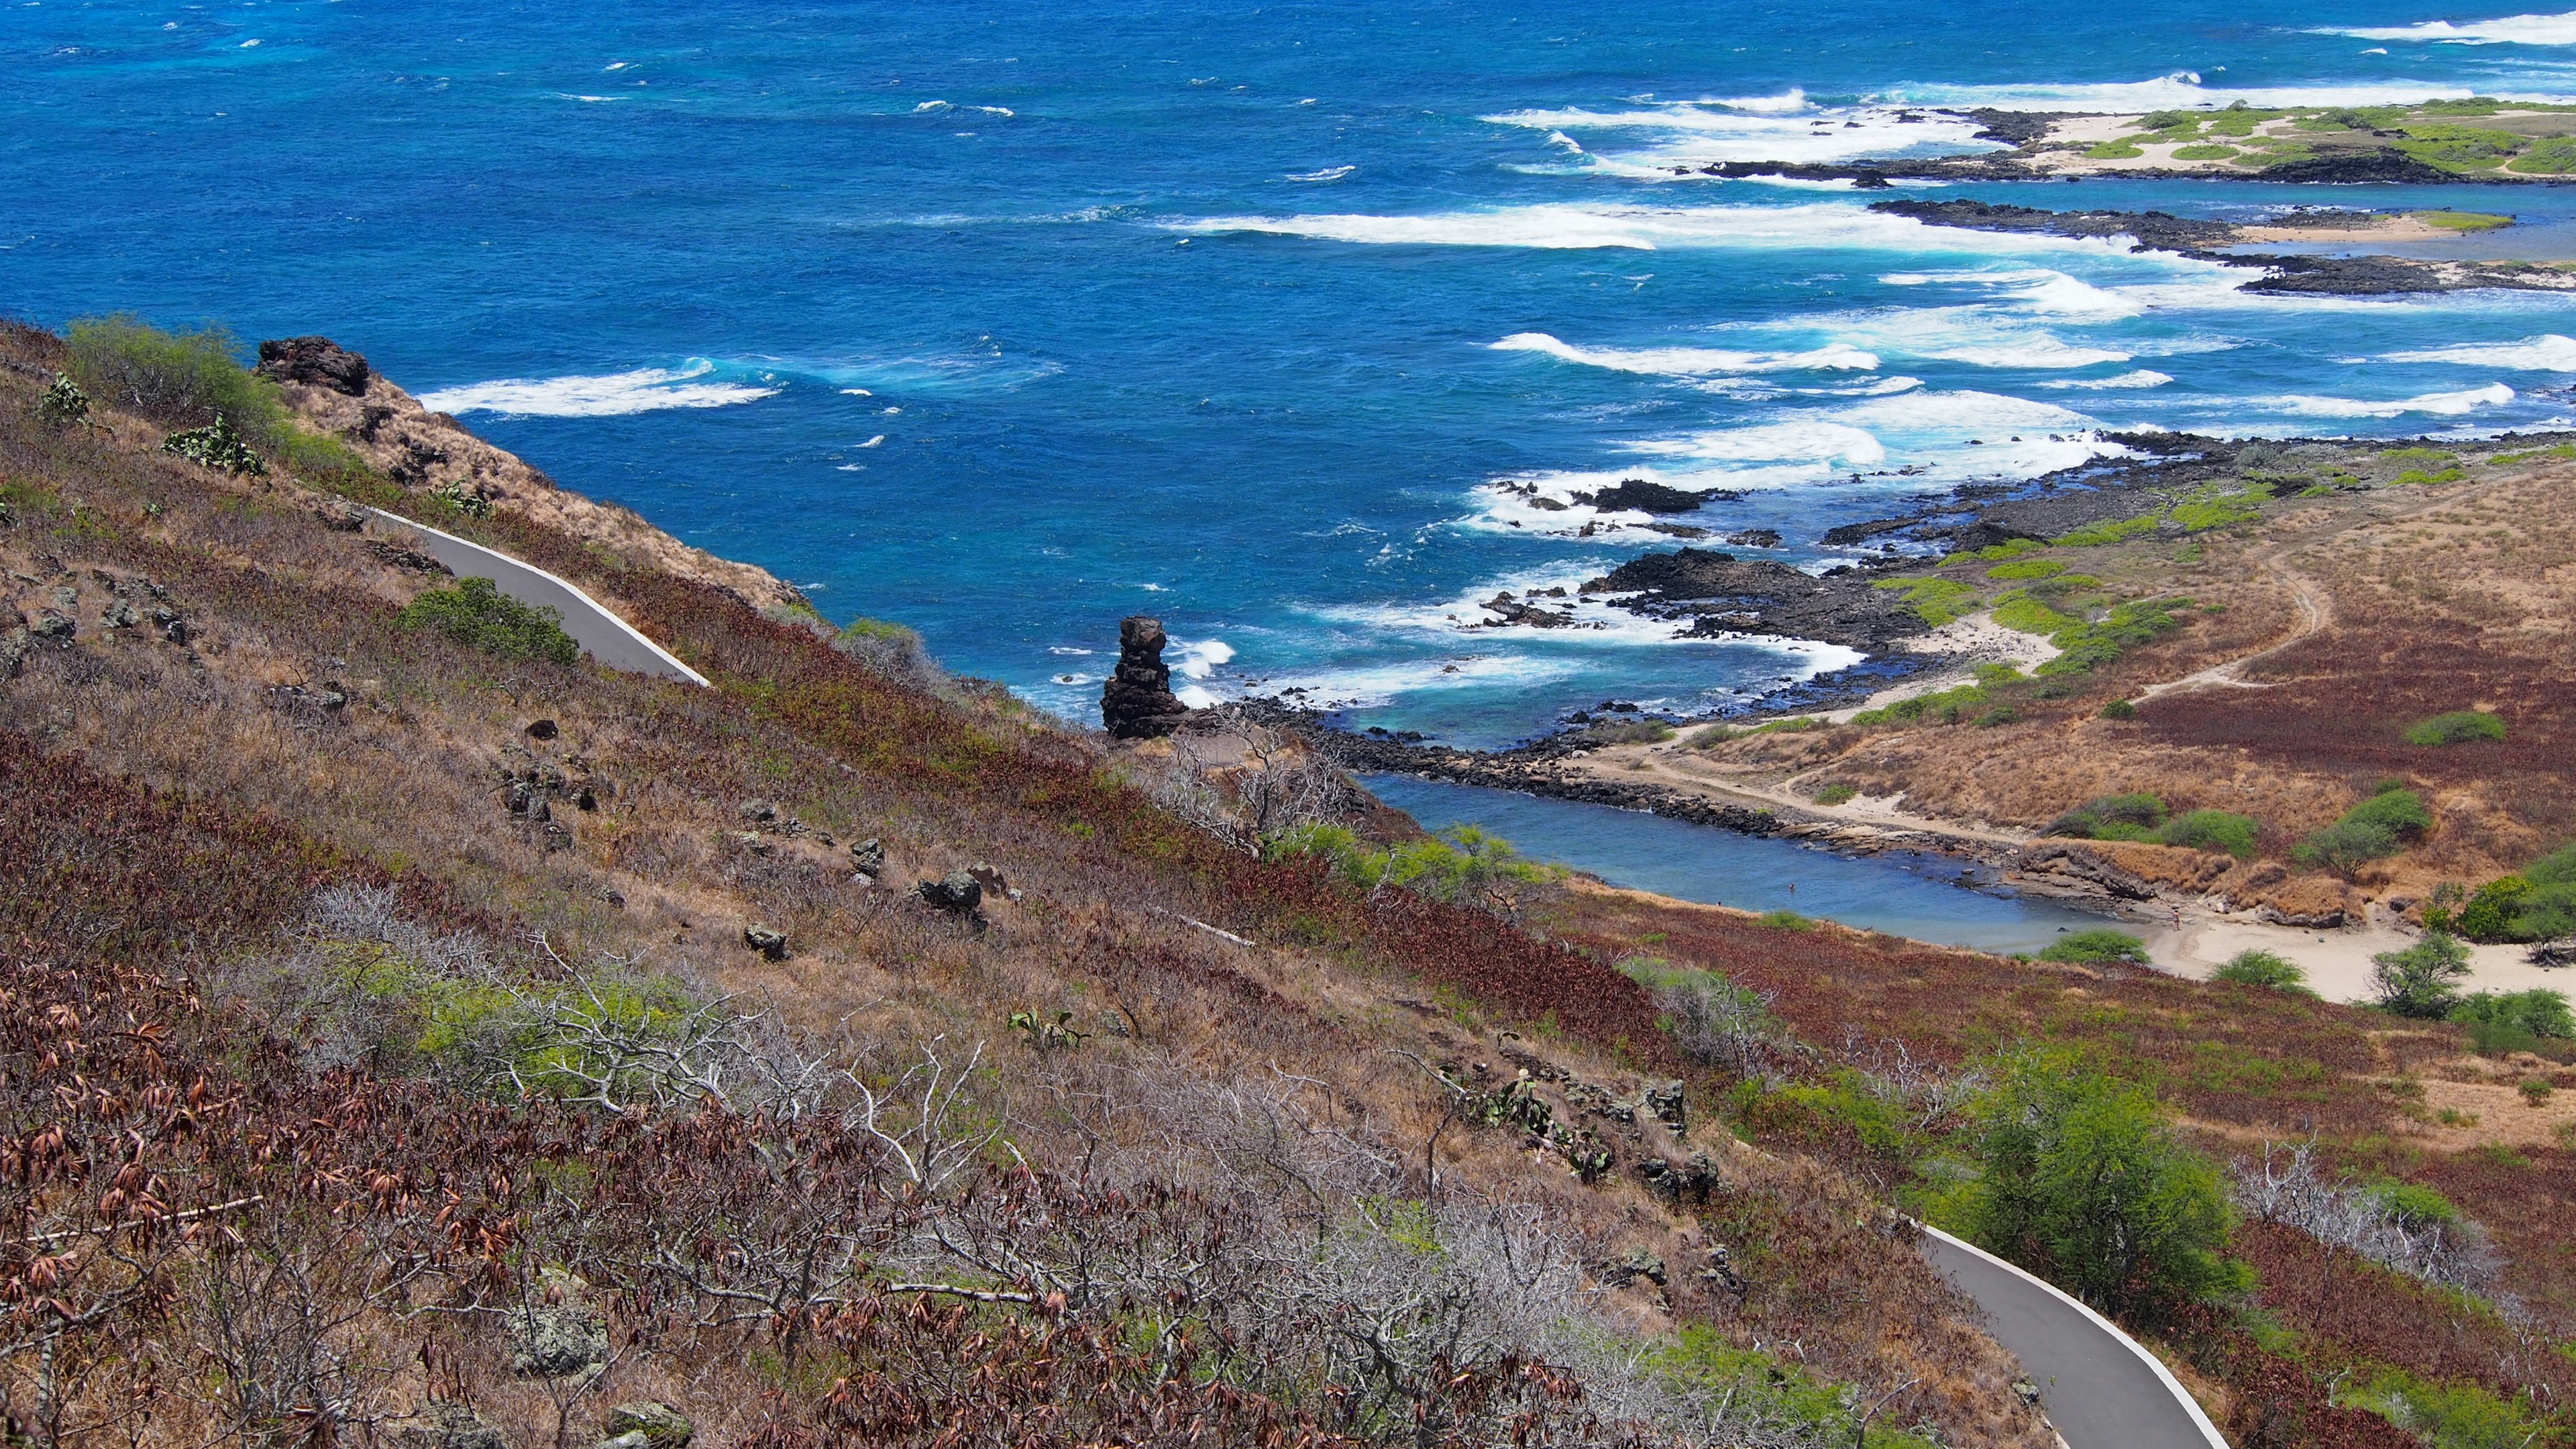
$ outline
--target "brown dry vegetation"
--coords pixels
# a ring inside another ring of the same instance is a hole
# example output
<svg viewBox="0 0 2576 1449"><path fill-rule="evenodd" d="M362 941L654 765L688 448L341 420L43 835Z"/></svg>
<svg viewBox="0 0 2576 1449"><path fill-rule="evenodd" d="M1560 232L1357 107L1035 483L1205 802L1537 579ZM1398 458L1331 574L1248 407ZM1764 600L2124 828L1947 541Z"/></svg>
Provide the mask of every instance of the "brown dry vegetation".
<svg viewBox="0 0 2576 1449"><path fill-rule="evenodd" d="M838 1295L725 1312L736 1274L820 1232L917 1233L926 1212L877 1138L722 1110L620 1115L387 1069L332 1021L225 1001L296 952L351 948L300 923L323 887L394 884L404 916L538 982L595 960L767 1011L867 1082L986 1043L973 1103L1035 1171L1000 1161L951 1227L1005 1245L1084 1220L1127 1245L1175 1244L1260 1215L1211 1206L1252 1179L1186 1168L1229 1101L1380 1196L1503 1204L1594 1261L1636 1245L1672 1262L1670 1288L1584 1289L1589 1309L1650 1338L1691 1322L1892 1403L1881 1424L1919 1423L1960 1444L2037 1445L2046 1433L2008 1389L2015 1370L1863 1189L1820 1160L1740 1151L1700 1112L1686 1141L1717 1165L1710 1203L1659 1203L1627 1170L1660 1141L1597 1119L1618 1170L1589 1185L1515 1129L1475 1127L1420 1061L1480 1084L1524 1060L1558 1083L1624 1094L1643 1072L1686 1069L1641 991L1595 956L1402 892L1363 898L1304 863L1262 863L1154 808L1097 741L1039 721L998 691L890 678L662 557L510 514L438 522L575 579L718 682L715 690L483 655L395 623L398 606L434 581L371 554L293 481L232 479L165 455L145 419L56 431L30 417L55 344L23 330L0 340L2 627L53 610L78 621L72 640L36 643L0 690L5 984L11 1151L42 1152L5 1185L16 1220L89 1252L80 1283L27 1232L0 1250L15 1337L0 1345L0 1406L38 1438L195 1442L258 1417L212 1390L248 1328L217 1309L279 1292L318 1309L354 1388L327 1403L279 1404L258 1435L368 1432L430 1393L469 1397L521 1444L570 1441L618 1399L659 1395L691 1411L707 1444L903 1443L962 1422L975 1443L1322 1442L1375 1435L1364 1395L1315 1388L1287 1358L1214 1377L1175 1372L1082 1300L987 1303L890 1291L880 1275ZM1617 1404L1545 1365L1502 1356L1408 1382L1429 1440L1618 1438ZM577 1393L509 1371L502 1324L553 1261L587 1278L621 1346L601 1381ZM922 906L904 887L976 863L1015 886L974 925ZM1242 1328L1245 1355L1303 1353L1286 1312ZM1745 1293L1717 1293L1690 1269L1720 1243L1743 1265ZM854 882L844 846L873 836L889 856L880 885ZM185 630L105 622L120 606L175 610ZM1072 1047L1006 1025L1016 1011L1086 1034ZM427 503L371 475L336 484L395 506ZM783 962L743 947L752 923L787 933ZM977 1280L1008 1295L1023 1281L999 1265ZM1250 1266L1225 1291L1271 1292Z"/></svg>
<svg viewBox="0 0 2576 1449"><path fill-rule="evenodd" d="M2487 881L2576 838L2576 655L2570 651L2576 587L2576 465L2549 457L2499 465L2471 456L2465 482L2407 484L2260 504L2261 517L2192 538L2053 550L2048 556L2104 580L2115 597L2188 597L2184 627L2082 677L2059 697L2019 701L2020 721L1990 727L1890 726L1751 736L1707 753L1756 779L1829 778L1878 797L1901 792L1909 812L2031 830L2101 795L2153 791L2177 811L2210 807L2257 818L2269 861L2205 869L2144 857L2144 874L2194 896L2210 891L2308 916L2343 883L2286 868L2286 849L2394 777L2419 788L2441 823L2420 845L2358 873L2365 895L2419 900L2436 881ZM2497 712L2510 737L2442 747L2408 745L2401 732L2416 720L2471 707ZM2101 705L2259 653L2240 672L2244 684L2179 689L2144 700L2131 722L2098 718ZM1985 565L1969 562L1948 572L1972 580Z"/></svg>

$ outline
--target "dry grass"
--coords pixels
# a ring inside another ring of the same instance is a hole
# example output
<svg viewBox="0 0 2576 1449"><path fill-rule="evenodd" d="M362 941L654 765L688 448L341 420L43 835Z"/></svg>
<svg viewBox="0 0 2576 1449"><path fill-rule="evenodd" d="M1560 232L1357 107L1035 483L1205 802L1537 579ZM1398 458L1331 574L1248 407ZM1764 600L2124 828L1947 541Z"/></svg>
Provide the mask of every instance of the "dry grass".
<svg viewBox="0 0 2576 1449"><path fill-rule="evenodd" d="M1588 1188L1508 1134L1457 1127L1429 1078L1405 1061L1483 1057L1506 1026L1536 1058L1616 1092L1678 1062L1641 992L1601 963L1478 914L1404 897L1361 901L1302 865L1264 865L1181 826L1124 785L1105 749L970 683L938 697L867 671L799 625L762 616L738 597L503 514L463 530L575 578L719 681L713 691L582 668L498 661L396 626L394 613L426 583L323 524L298 486L230 480L156 453L154 430L110 415L99 430L52 433L27 419L35 379L0 373L0 465L16 514L0 541L15 606L33 618L70 588L76 639L37 647L0 691L0 742L54 783L0 808L16 860L80 860L61 890L11 893L0 927L158 965L205 966L251 950L322 879L402 879L418 909L504 944L540 935L569 960L609 953L776 1008L798 1026L893 1052L938 1038L995 1042L995 1089L1017 1101L1041 1089L1044 1063L1003 1024L1013 1011L1068 1012L1104 1069L1222 1081L1312 1080L1341 1130L1436 1164L1443 1179L1532 1201L1589 1241L1676 1243L1722 1231L1739 1256L1771 1265L1745 1308L1677 1284L1669 1307L1638 1297L1641 1325L1705 1319L1742 1345L1796 1340L1817 1370L1880 1389L1918 1380L1898 1408L1968 1443L2035 1444L2036 1420L2002 1391L2012 1369L1900 1235L1873 1229L1859 1190L1816 1164L1741 1162L1724 1220L1669 1211L1620 1175ZM619 1372L755 1415L756 1380L685 1344ZM993 902L980 929L921 906L910 883L984 862L1022 893ZM461 1338L443 1350L512 1426L542 1441L541 1406L492 1367L488 1345ZM119 602L176 609L188 638L100 622ZM136 842L111 891L75 841L99 836ZM232 902L245 840L276 855L211 928L196 907ZM873 836L890 858L879 885L851 881L845 846ZM551 782L546 823L508 809L514 780ZM1031 1156L1087 1150L1070 1122L1022 1139ZM754 921L785 930L793 950L773 963L741 943ZM1186 921L1214 921L1261 944L1232 945ZM759 826L742 810L768 801L781 819ZM6 346L35 359L43 340L18 334Z"/></svg>

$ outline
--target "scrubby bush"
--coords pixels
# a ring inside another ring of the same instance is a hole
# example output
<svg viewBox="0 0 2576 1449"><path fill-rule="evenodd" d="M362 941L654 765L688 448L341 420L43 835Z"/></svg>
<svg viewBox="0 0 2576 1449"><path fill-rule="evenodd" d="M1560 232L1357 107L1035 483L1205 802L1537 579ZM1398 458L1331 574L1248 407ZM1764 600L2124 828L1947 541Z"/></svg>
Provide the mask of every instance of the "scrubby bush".
<svg viewBox="0 0 2576 1449"><path fill-rule="evenodd" d="M2242 859L2251 859L2257 854L2260 824L2249 817L2219 810L2205 808L2191 811L2167 821L2155 834L2159 843L2203 851L2220 852Z"/></svg>
<svg viewBox="0 0 2576 1449"><path fill-rule="evenodd" d="M2061 651L2059 656L2039 666L2037 672L2045 676L2087 672L2117 659L2123 651L2144 645L2181 625L2175 611L2189 605L2189 599L2173 598L2157 600L2141 600L2115 605L2100 621L2073 624L2051 635L2051 640Z"/></svg>
<svg viewBox="0 0 2576 1449"><path fill-rule="evenodd" d="M2005 563L1986 570L1986 578L2001 581L2026 581L2046 579L2064 572L2067 565L2053 560L2025 559Z"/></svg>
<svg viewBox="0 0 2576 1449"><path fill-rule="evenodd" d="M39 398L37 409L39 420L54 428L67 428L87 421L92 410L89 397L68 374L58 373Z"/></svg>
<svg viewBox="0 0 2576 1449"><path fill-rule="evenodd" d="M2115 699L2103 705L2099 712L2101 718L2117 721L2135 720L2138 712L2134 703L2126 699Z"/></svg>
<svg viewBox="0 0 2576 1449"><path fill-rule="evenodd" d="M2373 978L2380 1008L2394 1014L2421 1019L2443 1020L2460 1001L2456 983L2469 974L2469 952L2448 934L2434 930L2411 947L2373 955Z"/></svg>
<svg viewBox="0 0 2576 1449"><path fill-rule="evenodd" d="M1816 923L1812 919L1792 910L1778 909L1763 913L1757 919L1757 924L1773 928L1804 931L1814 929Z"/></svg>
<svg viewBox="0 0 2576 1449"><path fill-rule="evenodd" d="M549 606L531 606L500 594L491 579L466 577L451 587L428 590L414 599L397 617L403 627L432 629L460 643L507 658L539 659L570 666L580 658L581 648L563 629L561 612Z"/></svg>
<svg viewBox="0 0 2576 1449"><path fill-rule="evenodd" d="M2576 935L2576 845L2568 846L2526 867L2522 872L2501 877L2479 888L2445 923L2470 939L2483 942L2538 941ZM2435 923L2433 910L2427 909L2427 925Z"/></svg>
<svg viewBox="0 0 2576 1449"><path fill-rule="evenodd" d="M2363 863L2397 853L2405 844L2430 830L2435 821L2419 795L2400 784L2384 789L2352 808L2335 823L2314 834L2292 849L2292 858L2302 864L2320 866L2341 875L2348 875Z"/></svg>
<svg viewBox="0 0 2576 1449"><path fill-rule="evenodd" d="M77 320L69 328L69 374L93 396L163 423L185 426L209 425L219 414L234 419L237 427L255 439L264 441L281 423L286 413L275 385L253 374L237 360L238 345L228 332L216 327L175 334L149 326L130 314Z"/></svg>
<svg viewBox="0 0 2576 1449"><path fill-rule="evenodd" d="M1443 902L1474 904L1495 886L1538 884L1560 879L1563 869L1521 859L1510 843L1470 825L1379 850L1370 848L1346 827L1310 824L1287 832L1273 841L1266 852L1275 857L1313 854L1329 860L1336 875L1367 890L1400 889Z"/></svg>
<svg viewBox="0 0 2576 1449"><path fill-rule="evenodd" d="M2304 971L2290 960L2269 951L2256 948L2243 951L2218 967L2213 973L2214 980L2314 995L2305 985Z"/></svg>
<svg viewBox="0 0 2576 1449"><path fill-rule="evenodd" d="M2500 993L2480 991L2463 996L2447 1015L2451 1021L2465 1025L2488 1025L2508 1028L2535 1038L2566 1039L2576 1038L2576 1015L2571 1013L2566 995L2554 990L2538 988L2518 992Z"/></svg>
<svg viewBox="0 0 2576 1449"><path fill-rule="evenodd" d="M1977 591L1968 585L1942 578L1880 580L1874 587L1901 592L1906 602L1928 626L1937 628L1960 618L1975 606Z"/></svg>
<svg viewBox="0 0 2576 1449"><path fill-rule="evenodd" d="M2044 830L2043 834L2105 840L2148 841L2155 839L2155 831L2166 822L2166 804L2155 795L2143 792L2102 797L2058 817Z"/></svg>
<svg viewBox="0 0 2576 1449"><path fill-rule="evenodd" d="M1966 684L1947 689L1909 697L1877 708L1861 711L1851 717L1850 723L1861 726L1924 721L1955 724L1988 705L1990 697L1982 685Z"/></svg>
<svg viewBox="0 0 2576 1449"><path fill-rule="evenodd" d="M2070 933L2039 952L2039 960L2083 964L2147 964L2149 957L2144 941L2133 934L2109 928L2094 928Z"/></svg>
<svg viewBox="0 0 2576 1449"><path fill-rule="evenodd" d="M2404 733L2409 744L2421 746L2446 746L2474 740L2503 740L2507 734L2505 723L2494 714L2475 709L2441 714L2409 726Z"/></svg>
<svg viewBox="0 0 2576 1449"><path fill-rule="evenodd" d="M1840 805L1852 799L1859 793L1857 787L1847 782L1833 782L1821 786L1815 793L1813 797L1818 804L1828 806Z"/></svg>
<svg viewBox="0 0 2576 1449"><path fill-rule="evenodd" d="M2037 1270L2085 1299L2119 1314L2148 1313L2174 1302L2227 1295L2250 1287L2248 1270L2222 1255L2233 1218L2219 1176L2210 1165L2175 1140L2154 1097L2092 1071L2072 1051L2025 1050L1998 1064L1996 1086L1978 1111L1981 1176L1963 1192L1956 1217L1979 1244Z"/></svg>

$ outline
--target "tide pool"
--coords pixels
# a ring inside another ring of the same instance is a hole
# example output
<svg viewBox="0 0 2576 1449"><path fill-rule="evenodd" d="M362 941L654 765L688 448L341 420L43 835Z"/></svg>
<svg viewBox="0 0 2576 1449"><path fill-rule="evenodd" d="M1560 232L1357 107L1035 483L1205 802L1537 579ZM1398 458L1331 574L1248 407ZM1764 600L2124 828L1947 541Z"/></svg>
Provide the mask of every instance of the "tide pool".
<svg viewBox="0 0 2576 1449"><path fill-rule="evenodd" d="M1957 860L1914 851L1848 857L1783 839L1751 836L1634 811L1405 776L1367 776L1368 790L1434 831L1471 824L1508 840L1524 855L1589 872L1616 886L1757 912L1781 910L1924 941L2000 952L2036 952L2065 932L2109 925L2107 918L2046 899L2020 896L1991 885L1991 874L1967 869Z"/></svg>

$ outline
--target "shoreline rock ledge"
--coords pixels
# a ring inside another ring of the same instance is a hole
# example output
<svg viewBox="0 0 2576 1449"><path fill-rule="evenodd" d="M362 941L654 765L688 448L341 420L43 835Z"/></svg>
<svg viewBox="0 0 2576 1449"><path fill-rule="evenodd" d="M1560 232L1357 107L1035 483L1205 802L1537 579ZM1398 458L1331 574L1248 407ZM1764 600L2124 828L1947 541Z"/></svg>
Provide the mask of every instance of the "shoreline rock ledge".
<svg viewBox="0 0 2576 1449"><path fill-rule="evenodd" d="M1118 665L1102 691L1101 708L1104 727L1116 739L1158 738L1172 734L1191 712L1169 689L1170 670L1161 657L1168 640L1160 620L1141 615L1125 618L1120 626L1121 653Z"/></svg>

